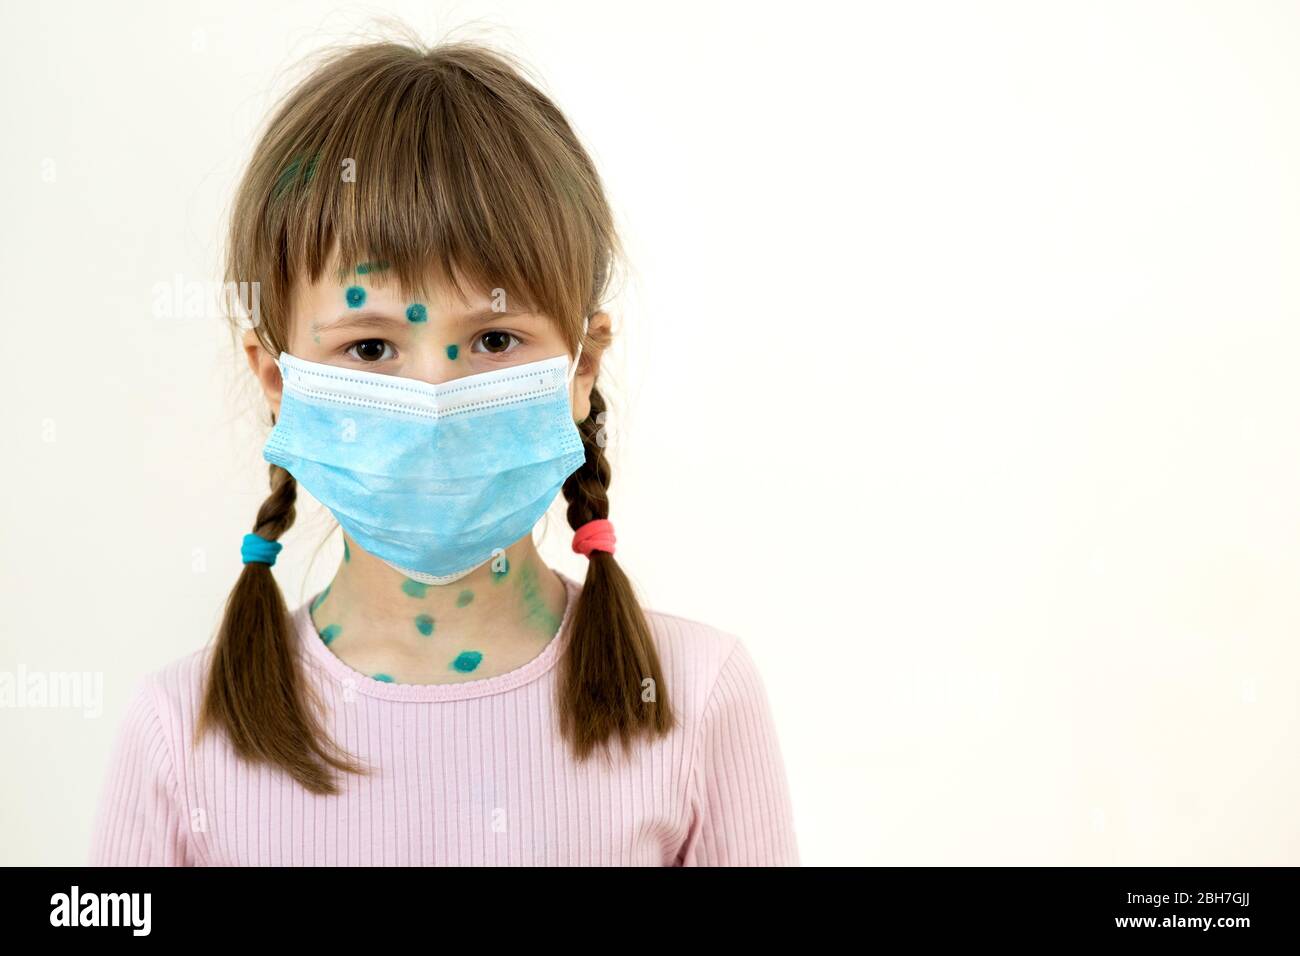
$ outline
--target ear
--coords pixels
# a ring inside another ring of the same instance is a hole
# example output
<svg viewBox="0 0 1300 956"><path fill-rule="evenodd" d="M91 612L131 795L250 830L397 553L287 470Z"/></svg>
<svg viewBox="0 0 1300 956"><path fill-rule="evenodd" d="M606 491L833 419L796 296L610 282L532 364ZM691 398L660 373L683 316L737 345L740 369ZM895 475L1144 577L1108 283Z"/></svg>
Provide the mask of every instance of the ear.
<svg viewBox="0 0 1300 956"><path fill-rule="evenodd" d="M611 334L611 323L609 315L602 311L594 314L589 320L587 336L573 384L572 406L574 421L583 421L590 413L590 396L599 371L601 357L610 340Z"/></svg>
<svg viewBox="0 0 1300 956"><path fill-rule="evenodd" d="M259 382L274 416L278 418L282 389L282 378L275 358L261 343L253 329L247 329L243 337L243 347L252 372Z"/></svg>

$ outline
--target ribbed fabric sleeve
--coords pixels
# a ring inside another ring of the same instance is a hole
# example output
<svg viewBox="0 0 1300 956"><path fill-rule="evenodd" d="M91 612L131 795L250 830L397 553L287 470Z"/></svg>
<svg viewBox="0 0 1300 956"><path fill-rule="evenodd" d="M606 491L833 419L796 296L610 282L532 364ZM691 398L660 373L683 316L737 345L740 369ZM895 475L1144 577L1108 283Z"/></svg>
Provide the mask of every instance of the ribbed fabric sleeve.
<svg viewBox="0 0 1300 956"><path fill-rule="evenodd" d="M186 837L187 825L180 804L170 742L159 716L153 674L141 681L130 700L115 739L101 793L93 831L89 863L93 866L167 866L190 865L192 861Z"/></svg>
<svg viewBox="0 0 1300 956"><path fill-rule="evenodd" d="M753 660L742 643L736 639L707 701L693 757L689 791L690 823L679 863L684 866L797 866L799 861L793 826L787 777L766 693Z"/></svg>
<svg viewBox="0 0 1300 956"><path fill-rule="evenodd" d="M378 681L349 667L316 633L306 600L293 613L295 646L303 676L321 705L320 724L339 746L372 772L362 775L338 773L339 794L313 794L278 767L240 759L221 730L192 739L212 650L206 646L153 672L131 698L113 748L93 835L91 865L371 866L375 865L534 866L797 865L798 859L784 771L767 699L753 663L738 637L701 623L650 610L646 611L676 725L667 735L638 739L627 755L615 743L607 755L578 760L559 729L557 697L570 616L581 585L561 574L567 590L566 609L556 636L536 658L508 673L458 683L413 685Z"/></svg>

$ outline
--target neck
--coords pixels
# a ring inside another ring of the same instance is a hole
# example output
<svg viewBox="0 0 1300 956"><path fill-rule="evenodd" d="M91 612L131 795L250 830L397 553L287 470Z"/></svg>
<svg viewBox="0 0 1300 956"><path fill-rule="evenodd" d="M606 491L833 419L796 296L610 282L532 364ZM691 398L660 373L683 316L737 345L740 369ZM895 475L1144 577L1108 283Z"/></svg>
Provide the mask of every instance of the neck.
<svg viewBox="0 0 1300 956"><path fill-rule="evenodd" d="M562 580L540 560L530 533L505 551L504 560L494 559L457 581L437 586L415 582L364 550L345 535L345 556L328 588L312 604L311 615L318 631L334 653L364 674L384 673L400 683L428 683L479 678L507 670L535 655L557 633L567 598Z"/></svg>

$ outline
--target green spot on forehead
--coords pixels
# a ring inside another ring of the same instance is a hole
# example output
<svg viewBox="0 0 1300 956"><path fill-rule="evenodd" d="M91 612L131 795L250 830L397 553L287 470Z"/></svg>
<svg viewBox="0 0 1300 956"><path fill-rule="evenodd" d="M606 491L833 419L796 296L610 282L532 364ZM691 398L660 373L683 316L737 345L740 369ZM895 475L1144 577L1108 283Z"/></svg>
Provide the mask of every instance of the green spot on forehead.
<svg viewBox="0 0 1300 956"><path fill-rule="evenodd" d="M390 262L383 260L361 263L356 266L356 273L363 275L387 270L390 266Z"/></svg>
<svg viewBox="0 0 1300 956"><path fill-rule="evenodd" d="M406 312L406 316L411 323L423 323L427 321L427 309L423 304L415 303L408 307Z"/></svg>
<svg viewBox="0 0 1300 956"><path fill-rule="evenodd" d="M366 297L365 289L359 286L351 286L346 291L345 296L347 304L350 308L358 308L364 304Z"/></svg>

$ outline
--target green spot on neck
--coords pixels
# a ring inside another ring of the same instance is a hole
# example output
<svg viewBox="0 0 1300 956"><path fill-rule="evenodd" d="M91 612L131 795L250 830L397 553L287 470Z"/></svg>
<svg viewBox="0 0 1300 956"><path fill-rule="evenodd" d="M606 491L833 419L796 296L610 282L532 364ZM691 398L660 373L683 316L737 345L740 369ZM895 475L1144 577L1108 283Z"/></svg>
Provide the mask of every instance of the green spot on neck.
<svg viewBox="0 0 1300 956"><path fill-rule="evenodd" d="M403 581L402 586L403 592L410 596L417 598L425 598L429 585L408 578Z"/></svg>
<svg viewBox="0 0 1300 956"><path fill-rule="evenodd" d="M481 652L473 651L465 651L457 656L451 665L452 669L461 672L470 672L476 669L482 661L483 656Z"/></svg>
<svg viewBox="0 0 1300 956"><path fill-rule="evenodd" d="M373 679L378 681L390 683L394 683L394 678L387 674L381 673L373 674Z"/></svg>
<svg viewBox="0 0 1300 956"><path fill-rule="evenodd" d="M341 626L337 624L331 624L320 631L320 635L324 643L328 646L341 632Z"/></svg>
<svg viewBox="0 0 1300 956"><path fill-rule="evenodd" d="M434 619L429 615L423 614L415 617L415 625L417 629L422 635L427 636L432 635L435 625Z"/></svg>
<svg viewBox="0 0 1300 956"><path fill-rule="evenodd" d="M314 614L321 605L325 601L329 594L332 586L332 582L315 598L310 607L310 613Z"/></svg>
<svg viewBox="0 0 1300 956"><path fill-rule="evenodd" d="M462 590L458 596L456 602L456 606L461 609L471 603L474 599L474 593L470 590Z"/></svg>
<svg viewBox="0 0 1300 956"><path fill-rule="evenodd" d="M344 562L350 562L350 550L346 537L344 543Z"/></svg>
<svg viewBox="0 0 1300 956"><path fill-rule="evenodd" d="M560 619L546 606L537 576L537 568L530 562L522 567L517 583L525 609L525 619L543 631L552 635L558 631Z"/></svg>

